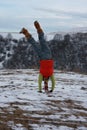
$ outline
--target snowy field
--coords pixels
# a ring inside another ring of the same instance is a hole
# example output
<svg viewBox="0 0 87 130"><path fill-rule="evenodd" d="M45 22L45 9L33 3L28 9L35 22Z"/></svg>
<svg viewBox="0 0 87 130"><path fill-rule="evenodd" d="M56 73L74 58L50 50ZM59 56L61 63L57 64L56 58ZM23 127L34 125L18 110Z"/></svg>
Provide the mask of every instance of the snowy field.
<svg viewBox="0 0 87 130"><path fill-rule="evenodd" d="M30 69L27 69L23 70L0 70L0 130L87 130L87 75L79 74L76 73L59 71L55 70L56 87L53 93L46 94L43 88L43 93L38 93L38 85L37 81L38 77L38 70ZM49 88L50 90L51 83L49 80Z"/></svg>

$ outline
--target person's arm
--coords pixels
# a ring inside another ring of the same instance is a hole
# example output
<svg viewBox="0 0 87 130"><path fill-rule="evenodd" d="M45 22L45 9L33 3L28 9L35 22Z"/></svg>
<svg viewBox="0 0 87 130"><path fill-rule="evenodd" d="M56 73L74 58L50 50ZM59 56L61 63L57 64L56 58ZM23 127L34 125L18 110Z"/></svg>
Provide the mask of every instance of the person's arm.
<svg viewBox="0 0 87 130"><path fill-rule="evenodd" d="M42 74L39 74L38 81L39 92L42 92L42 84L43 78Z"/></svg>
<svg viewBox="0 0 87 130"><path fill-rule="evenodd" d="M53 91L55 87L55 79L53 73L50 77L51 83L52 81L52 86L50 92L54 92Z"/></svg>

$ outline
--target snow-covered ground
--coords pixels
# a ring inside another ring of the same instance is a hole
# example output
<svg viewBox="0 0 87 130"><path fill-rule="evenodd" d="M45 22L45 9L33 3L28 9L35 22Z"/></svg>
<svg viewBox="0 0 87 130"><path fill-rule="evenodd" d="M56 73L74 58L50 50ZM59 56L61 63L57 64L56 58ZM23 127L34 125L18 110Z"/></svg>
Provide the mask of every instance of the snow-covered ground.
<svg viewBox="0 0 87 130"><path fill-rule="evenodd" d="M7 32L7 33L5 32L0 32L0 36L1 35L5 38L6 38L8 34L9 33L11 34L13 38L18 40L24 37L24 35L19 33L19 32ZM55 34L59 32L55 32L53 33L46 33L45 36L47 41L52 40ZM38 37L37 33L32 33L32 36L36 39L34 40L38 41Z"/></svg>
<svg viewBox="0 0 87 130"><path fill-rule="evenodd" d="M0 130L87 130L87 75L79 74L72 72L66 72L55 70L56 87L53 93L46 94L43 88L43 93L38 93L38 85L37 81L38 77L38 70L32 69L27 69L23 70L22 69L18 70L0 70ZM49 90L51 86L51 83L49 80Z"/></svg>

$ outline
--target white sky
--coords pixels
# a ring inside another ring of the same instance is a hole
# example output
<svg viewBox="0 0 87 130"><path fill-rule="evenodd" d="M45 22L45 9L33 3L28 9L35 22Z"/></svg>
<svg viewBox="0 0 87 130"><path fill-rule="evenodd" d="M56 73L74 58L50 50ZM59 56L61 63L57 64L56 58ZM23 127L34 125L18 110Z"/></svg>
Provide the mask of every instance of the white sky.
<svg viewBox="0 0 87 130"><path fill-rule="evenodd" d="M35 32L36 31L34 28L33 23L36 19L37 20L39 21L46 32L64 31L69 29L72 28L83 27L87 27L87 0L23 0L25 1L19 0L0 0L0 32L3 31L20 31L22 27L25 27L29 29L31 33Z"/></svg>

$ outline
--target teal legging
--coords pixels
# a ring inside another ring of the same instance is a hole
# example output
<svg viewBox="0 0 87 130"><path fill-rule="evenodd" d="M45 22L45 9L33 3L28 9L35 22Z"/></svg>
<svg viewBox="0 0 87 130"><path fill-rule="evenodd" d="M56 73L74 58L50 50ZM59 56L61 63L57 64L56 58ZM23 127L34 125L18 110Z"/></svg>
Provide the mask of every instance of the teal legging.
<svg viewBox="0 0 87 130"><path fill-rule="evenodd" d="M38 79L39 91L42 91L42 87L43 75L41 74L40 73ZM49 77L52 83L51 91L52 90L53 91L55 87L55 79L53 74Z"/></svg>

